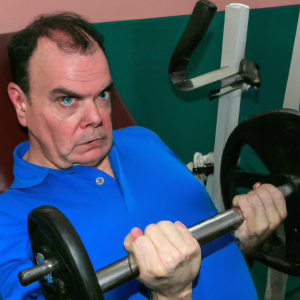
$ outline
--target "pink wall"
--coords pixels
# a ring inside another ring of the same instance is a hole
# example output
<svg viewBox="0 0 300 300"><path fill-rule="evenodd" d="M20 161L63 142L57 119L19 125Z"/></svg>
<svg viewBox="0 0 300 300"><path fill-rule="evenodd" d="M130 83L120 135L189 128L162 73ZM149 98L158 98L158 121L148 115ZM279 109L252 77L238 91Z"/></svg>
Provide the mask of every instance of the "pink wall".
<svg viewBox="0 0 300 300"><path fill-rule="evenodd" d="M36 16L42 13L47 13L61 10L66 11L72 11L80 14L84 16L91 22L102 22L135 19L153 18L160 17L169 16L190 14L197 0L107 0L1 0L0 19L0 33L10 32L19 30L23 28ZM250 8L256 8L278 6L300 4L300 0L242 0L242 3L250 6ZM229 0L212 0L218 7L219 11L225 10L225 5L234 2Z"/></svg>

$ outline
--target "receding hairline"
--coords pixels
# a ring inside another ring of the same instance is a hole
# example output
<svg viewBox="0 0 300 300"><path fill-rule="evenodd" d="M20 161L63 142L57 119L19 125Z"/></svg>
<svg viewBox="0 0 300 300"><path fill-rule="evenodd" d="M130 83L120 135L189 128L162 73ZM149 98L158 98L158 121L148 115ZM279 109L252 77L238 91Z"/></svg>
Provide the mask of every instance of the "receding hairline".
<svg viewBox="0 0 300 300"><path fill-rule="evenodd" d="M56 39L53 39L45 35L43 35L38 38L36 46L29 60L28 61L28 77L30 82L31 73L30 69L32 68L34 64L32 64L32 62L36 56L38 50L42 51L39 46L41 46L41 43L43 39L50 42L57 47L55 48L59 50L60 50L61 53L72 56L77 54L80 55L92 55L98 51L96 50L98 50L103 53L104 57L106 57L106 56L103 50L95 40L87 35L89 38L91 43L93 43L93 51L84 51L80 49L75 50L70 49L70 51L66 48L62 48L58 46L57 41ZM27 95L30 105L31 103L31 99L30 95L31 89L31 85L29 85L28 95ZM68 36L66 33L61 31L59 34L63 34L66 38Z"/></svg>
<svg viewBox="0 0 300 300"><path fill-rule="evenodd" d="M72 36L66 32L61 30L53 30L53 29L49 31L49 36L45 35L42 35L38 38L36 48L34 52L35 52L41 39L45 38L50 40L55 43L58 48L63 52L67 54L69 53L71 54L76 53L88 55L96 52L98 48L102 50L104 52L103 50L96 41L83 30L79 28L86 37L88 41L88 46L84 49L80 48L82 47L77 46Z"/></svg>
<svg viewBox="0 0 300 300"><path fill-rule="evenodd" d="M103 50L98 44L95 40L88 36L90 40L90 42L93 46L90 50L86 50L70 48L68 46L68 36L66 33L62 32L56 32L56 37L52 38L49 37L44 35L39 37L37 41L36 46L29 60L28 61L28 71L29 71L32 61L36 55L38 50L43 51L40 49L44 39L47 43L47 41L55 45L56 49L60 50L61 53L68 55L72 55L76 54L83 55L91 55L100 50L103 54L105 57L105 54ZM63 41L67 41L64 45L64 47L60 47L60 42L63 43ZM62 35L63 37L61 38L58 36Z"/></svg>

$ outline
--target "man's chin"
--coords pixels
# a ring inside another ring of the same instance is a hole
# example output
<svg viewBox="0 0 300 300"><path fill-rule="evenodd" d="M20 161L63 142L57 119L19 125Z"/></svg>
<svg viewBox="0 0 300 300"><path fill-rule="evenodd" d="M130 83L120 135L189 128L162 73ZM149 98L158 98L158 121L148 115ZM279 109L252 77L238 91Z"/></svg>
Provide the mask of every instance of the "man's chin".
<svg viewBox="0 0 300 300"><path fill-rule="evenodd" d="M77 157L71 160L74 161L74 164L80 164L80 165L96 167L106 158L111 148L112 147L106 147L109 149L104 149L102 148L100 149L96 147L91 149L90 149L87 151L76 155Z"/></svg>

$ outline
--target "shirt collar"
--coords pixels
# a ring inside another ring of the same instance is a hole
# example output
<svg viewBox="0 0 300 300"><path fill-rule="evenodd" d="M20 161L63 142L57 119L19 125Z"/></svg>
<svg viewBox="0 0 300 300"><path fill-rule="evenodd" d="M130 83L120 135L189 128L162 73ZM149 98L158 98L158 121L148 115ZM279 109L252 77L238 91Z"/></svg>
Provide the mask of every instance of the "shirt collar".
<svg viewBox="0 0 300 300"><path fill-rule="evenodd" d="M18 145L15 149L13 153L14 164L13 169L14 177L14 181L11 188L26 188L38 185L38 184L42 183L49 173L73 173L73 167L66 169L60 170L62 169L53 169L33 164L30 163L22 159L24 155L29 149L30 145L29 144L29 140Z"/></svg>

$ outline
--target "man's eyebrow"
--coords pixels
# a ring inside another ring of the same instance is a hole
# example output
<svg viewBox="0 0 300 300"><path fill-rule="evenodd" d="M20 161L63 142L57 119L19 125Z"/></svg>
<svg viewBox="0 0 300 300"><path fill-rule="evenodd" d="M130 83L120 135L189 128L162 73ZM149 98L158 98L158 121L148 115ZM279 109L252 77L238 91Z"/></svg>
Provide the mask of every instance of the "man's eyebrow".
<svg viewBox="0 0 300 300"><path fill-rule="evenodd" d="M69 97L72 97L80 100L85 98L85 95L81 95L77 93L67 89L63 88L56 88L52 90L48 93L49 97L51 97L55 96L57 94L63 94ZM107 90L109 90L111 89L113 85L113 81L111 81L103 90L99 92L99 94Z"/></svg>
<svg viewBox="0 0 300 300"><path fill-rule="evenodd" d="M110 90L113 86L113 81L112 81L99 93L105 92L103 91Z"/></svg>
<svg viewBox="0 0 300 300"><path fill-rule="evenodd" d="M73 97L79 99L83 99L84 97L84 95L80 95L74 92L64 88L56 88L52 90L48 93L49 97L52 97L56 95L57 94L63 94L69 97Z"/></svg>

